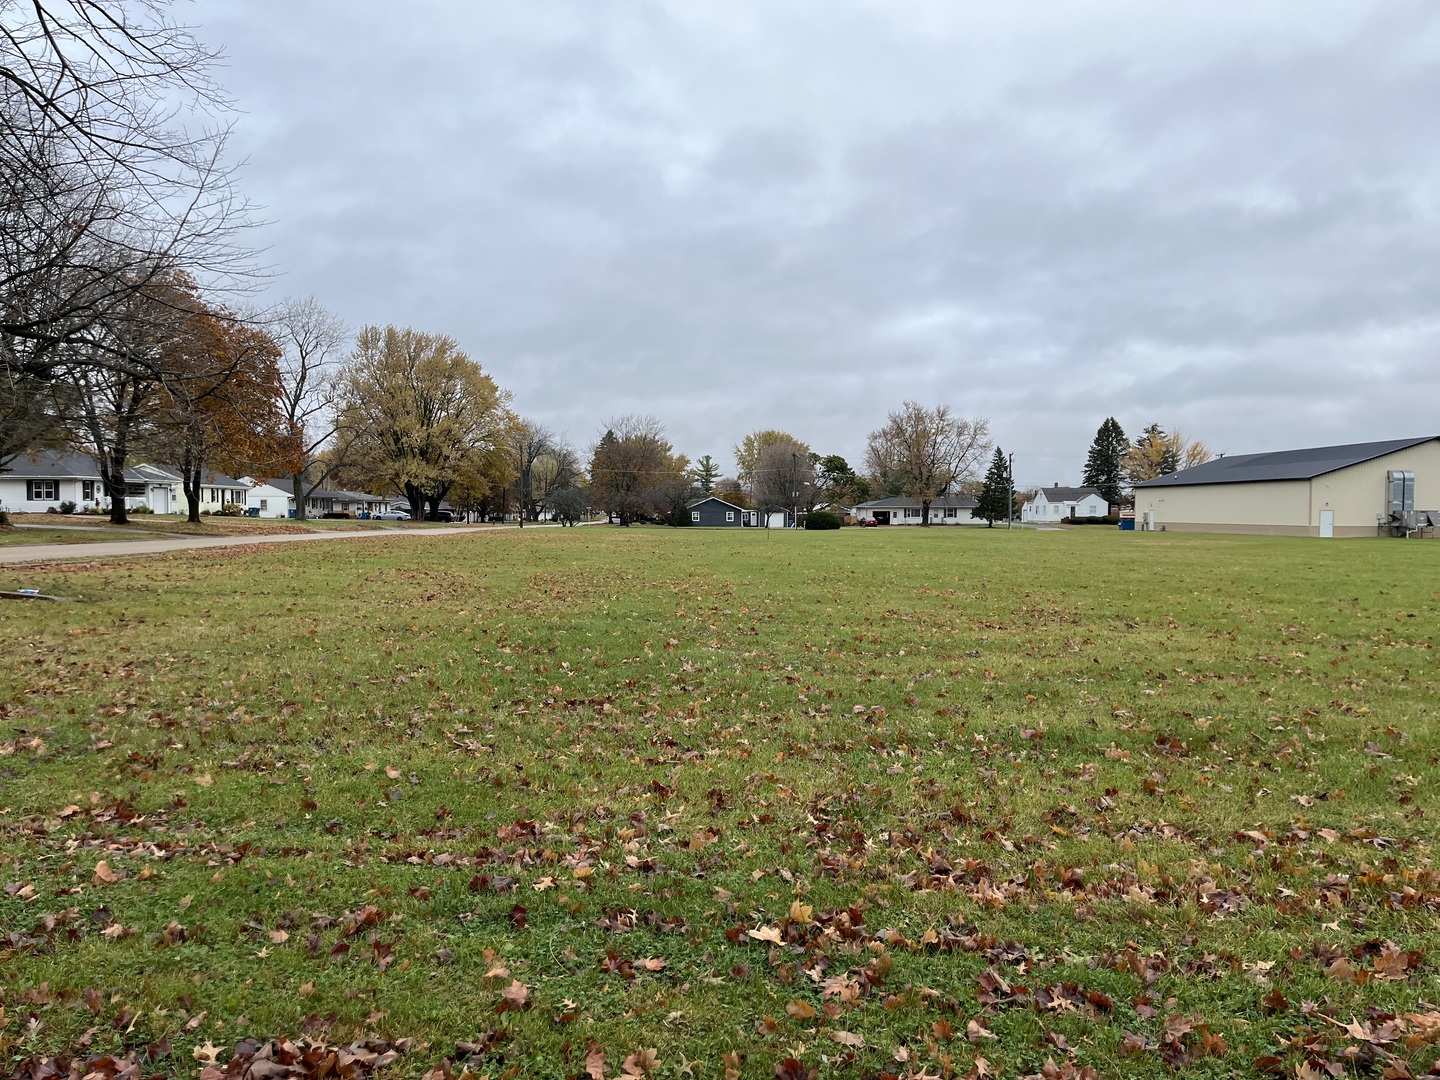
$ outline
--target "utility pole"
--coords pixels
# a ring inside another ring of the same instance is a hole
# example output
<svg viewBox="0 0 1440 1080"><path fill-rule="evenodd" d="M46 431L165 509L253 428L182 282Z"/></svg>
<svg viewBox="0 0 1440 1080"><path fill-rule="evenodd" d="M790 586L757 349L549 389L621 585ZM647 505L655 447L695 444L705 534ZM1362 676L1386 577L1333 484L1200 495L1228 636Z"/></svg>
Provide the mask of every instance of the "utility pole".
<svg viewBox="0 0 1440 1080"><path fill-rule="evenodd" d="M1013 531L1014 503L1014 486L1013 469L1014 453L1009 453L1008 484L1007 525L1007 531Z"/></svg>

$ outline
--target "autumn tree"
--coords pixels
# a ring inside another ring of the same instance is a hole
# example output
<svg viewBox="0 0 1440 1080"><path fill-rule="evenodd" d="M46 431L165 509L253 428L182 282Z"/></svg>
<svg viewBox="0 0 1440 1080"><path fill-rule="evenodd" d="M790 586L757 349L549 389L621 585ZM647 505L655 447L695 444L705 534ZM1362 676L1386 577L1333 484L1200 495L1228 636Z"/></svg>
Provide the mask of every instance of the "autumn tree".
<svg viewBox="0 0 1440 1080"><path fill-rule="evenodd" d="M713 490L713 495L744 509L753 508L744 485L735 477L722 477L716 484Z"/></svg>
<svg viewBox="0 0 1440 1080"><path fill-rule="evenodd" d="M508 409L509 395L449 337L406 328L367 326L360 331L340 380L338 436L350 441L355 459L366 464L376 483L404 493L414 518L436 511L463 470L498 447L513 417Z"/></svg>
<svg viewBox="0 0 1440 1080"><path fill-rule="evenodd" d="M1001 519L1008 520L1012 511L1012 490L1013 484L1008 460L998 445L994 450L978 499L978 504L972 511L972 517L985 519L988 527L993 528L995 521Z"/></svg>
<svg viewBox="0 0 1440 1080"><path fill-rule="evenodd" d="M175 313L180 328L166 346L156 419L155 447L180 468L189 521L199 523L204 473L217 468L236 475L255 473L274 475L292 467L300 446L282 409L279 344L263 326L247 322L225 309L211 309L197 301L193 310Z"/></svg>
<svg viewBox="0 0 1440 1080"><path fill-rule="evenodd" d="M1167 434L1159 424L1153 423L1144 429L1140 438L1136 440L1126 453L1123 462L1126 478L1131 486L1209 461L1214 456L1202 442L1187 440L1178 430Z"/></svg>
<svg viewBox="0 0 1440 1080"><path fill-rule="evenodd" d="M666 438L663 424L654 416L630 414L612 420L592 450L590 468L592 505L606 512L609 519L625 526L648 517L666 517L672 512L677 492L689 486L688 461L681 455L677 455Z"/></svg>
<svg viewBox="0 0 1440 1080"><path fill-rule="evenodd" d="M870 433L867 445L866 464L873 484L881 490L894 489L898 494L921 501L921 525L929 525L929 511L932 501L960 483L973 478L979 464L991 447L988 419L955 416L946 405L927 408L913 401L906 401L899 410L890 413L884 426Z"/></svg>
<svg viewBox="0 0 1440 1080"><path fill-rule="evenodd" d="M810 447L794 436L786 432L774 429L766 429L752 432L746 435L733 451L738 466L737 477L741 483L748 485L754 478L761 454L766 446L776 443L783 444L788 448L799 446L808 458L811 453Z"/></svg>
<svg viewBox="0 0 1440 1080"><path fill-rule="evenodd" d="M1126 475L1125 460L1131 446L1121 426L1114 417L1108 417L1099 428L1088 453L1082 481L1083 486L1095 488L1109 504L1114 505L1122 501Z"/></svg>
<svg viewBox="0 0 1440 1080"><path fill-rule="evenodd" d="M541 461L552 456L559 445L559 440L551 429L537 421L518 418L510 426L504 438L503 445L510 458L515 477L516 495L520 509L519 522L522 528L527 517L532 521L538 520L540 503L543 493L537 491L537 482L544 479L543 472L537 477Z"/></svg>

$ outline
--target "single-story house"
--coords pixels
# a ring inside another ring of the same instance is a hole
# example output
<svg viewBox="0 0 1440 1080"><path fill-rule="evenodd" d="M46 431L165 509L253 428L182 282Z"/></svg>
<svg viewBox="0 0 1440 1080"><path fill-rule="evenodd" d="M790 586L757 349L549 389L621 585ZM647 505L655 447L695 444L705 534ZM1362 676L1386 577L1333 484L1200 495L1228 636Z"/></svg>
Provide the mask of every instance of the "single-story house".
<svg viewBox="0 0 1440 1080"><path fill-rule="evenodd" d="M1440 435L1265 453L1226 456L1136 485L1134 490L1137 527L1143 529L1332 537L1375 536L1393 512L1440 508Z"/></svg>
<svg viewBox="0 0 1440 1080"><path fill-rule="evenodd" d="M743 527L747 510L713 495L688 503L688 508L692 525L703 527Z"/></svg>
<svg viewBox="0 0 1440 1080"><path fill-rule="evenodd" d="M921 525L922 521L922 506L920 500L898 496L875 500L857 505L854 510L857 521L873 520L880 524ZM969 525L984 524L983 519L972 517L972 511L978 507L978 500L966 497L942 496L931 501L929 509L929 523L937 525Z"/></svg>
<svg viewBox="0 0 1440 1080"><path fill-rule="evenodd" d="M199 512L213 514L222 512L228 507L238 505L243 513L248 507L249 482L208 470L202 470L200 475L201 485L199 491ZM176 512L188 512L188 502L184 496L182 486L180 501Z"/></svg>
<svg viewBox="0 0 1440 1080"><path fill-rule="evenodd" d="M0 507L10 512L44 513L67 502L73 502L77 510L106 509L109 505L95 460L84 454L60 451L42 450L19 454L0 475ZM138 465L125 468L126 508L132 510L142 505L156 513L167 514L176 511L181 474L164 466Z"/></svg>
<svg viewBox="0 0 1440 1080"><path fill-rule="evenodd" d="M307 516L317 516L329 513L346 513L359 516L362 512L372 514L386 511L397 501L364 493L320 487L309 493L307 500ZM266 480L261 486L280 493L276 498L284 497L283 512L272 516L286 517L295 507L292 478L285 477ZM267 510L260 516L271 516ZM267 501L273 496L266 494Z"/></svg>
<svg viewBox="0 0 1440 1080"><path fill-rule="evenodd" d="M264 518L287 518L289 514L291 498L288 490L248 477L241 477L240 482L248 484L247 499L247 512L259 511L256 516Z"/></svg>
<svg viewBox="0 0 1440 1080"><path fill-rule="evenodd" d="M1103 517L1109 513L1109 504L1098 490L1090 487L1061 487L1058 483L1049 488L1041 488L1035 499L1028 502L1021 508L1021 522L1054 523L1070 517Z"/></svg>

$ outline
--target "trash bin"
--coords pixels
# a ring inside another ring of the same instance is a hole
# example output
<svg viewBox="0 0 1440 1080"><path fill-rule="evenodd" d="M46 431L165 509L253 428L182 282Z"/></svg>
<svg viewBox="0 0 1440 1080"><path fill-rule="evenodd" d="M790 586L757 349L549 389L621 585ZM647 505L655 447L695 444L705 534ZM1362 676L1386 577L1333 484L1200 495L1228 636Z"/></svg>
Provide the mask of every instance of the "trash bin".
<svg viewBox="0 0 1440 1080"><path fill-rule="evenodd" d="M260 507L248 507L246 510L246 516L259 518L260 514Z"/></svg>
<svg viewBox="0 0 1440 1080"><path fill-rule="evenodd" d="M288 512L288 517L293 520L296 516L296 510L292 507Z"/></svg>

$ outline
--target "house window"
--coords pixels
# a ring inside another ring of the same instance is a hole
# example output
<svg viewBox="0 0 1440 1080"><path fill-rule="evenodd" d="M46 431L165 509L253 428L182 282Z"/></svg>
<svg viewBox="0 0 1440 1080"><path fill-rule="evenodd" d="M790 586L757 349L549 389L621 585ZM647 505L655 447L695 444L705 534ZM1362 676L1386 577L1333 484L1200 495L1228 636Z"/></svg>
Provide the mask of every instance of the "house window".
<svg viewBox="0 0 1440 1080"><path fill-rule="evenodd" d="M727 523L734 522L735 518L735 513L732 511L726 511L725 519Z"/></svg>
<svg viewBox="0 0 1440 1080"><path fill-rule="evenodd" d="M91 480L82 481L82 497L85 502L93 501L95 497L95 481Z"/></svg>
<svg viewBox="0 0 1440 1080"><path fill-rule="evenodd" d="M52 480L32 480L27 482L29 501L58 501L58 481Z"/></svg>
<svg viewBox="0 0 1440 1080"><path fill-rule="evenodd" d="M268 509L268 499L260 499L260 509L263 511Z"/></svg>
<svg viewBox="0 0 1440 1080"><path fill-rule="evenodd" d="M145 498L146 494L146 485L143 483L127 483L126 488L126 494L127 498Z"/></svg>
<svg viewBox="0 0 1440 1080"><path fill-rule="evenodd" d="M692 522L698 523L701 519L701 515L699 511L691 511L691 518Z"/></svg>

